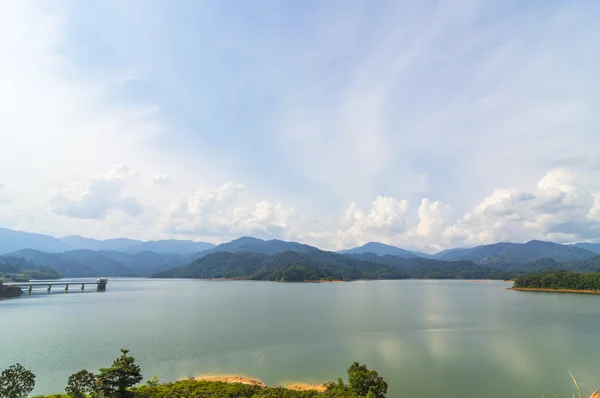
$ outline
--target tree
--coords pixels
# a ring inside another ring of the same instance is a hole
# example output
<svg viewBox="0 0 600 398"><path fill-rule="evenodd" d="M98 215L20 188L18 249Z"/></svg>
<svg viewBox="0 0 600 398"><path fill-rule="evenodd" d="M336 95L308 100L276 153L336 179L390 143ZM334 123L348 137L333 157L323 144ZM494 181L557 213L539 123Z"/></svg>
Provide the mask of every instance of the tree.
<svg viewBox="0 0 600 398"><path fill-rule="evenodd" d="M67 394L75 398L81 398L85 397L85 394L92 392L94 388L95 382L95 376L90 372L86 370L82 370L72 375L68 378L67 388L66 386L65 390Z"/></svg>
<svg viewBox="0 0 600 398"><path fill-rule="evenodd" d="M377 372L374 370L369 370L366 365L361 365L357 362L354 362L349 368L347 372L349 377L350 391L359 396L365 396L369 398L384 398L387 391L388 386L383 377L379 377Z"/></svg>
<svg viewBox="0 0 600 398"><path fill-rule="evenodd" d="M149 387L156 387L159 385L159 381L157 376L158 375L154 374L151 380L147 380L146 385Z"/></svg>
<svg viewBox="0 0 600 398"><path fill-rule="evenodd" d="M140 367L134 363L134 358L127 355L129 351L125 349L121 349L121 357L114 361L112 366L108 368L101 368L97 383L97 392L109 397L128 397L132 395L126 390L140 382L143 378Z"/></svg>
<svg viewBox="0 0 600 398"><path fill-rule="evenodd" d="M35 383L35 376L31 371L26 369L18 363L4 370L0 376L0 397L5 398L20 398L25 397L34 389Z"/></svg>

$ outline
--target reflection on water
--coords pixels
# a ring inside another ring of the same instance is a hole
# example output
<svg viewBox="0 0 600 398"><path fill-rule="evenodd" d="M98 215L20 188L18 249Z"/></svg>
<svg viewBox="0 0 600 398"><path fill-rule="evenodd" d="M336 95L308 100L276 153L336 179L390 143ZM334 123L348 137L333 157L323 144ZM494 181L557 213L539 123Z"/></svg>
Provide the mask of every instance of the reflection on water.
<svg viewBox="0 0 600 398"><path fill-rule="evenodd" d="M338 379L352 361L360 361L379 371L390 383L390 397L410 396L429 397L521 397L569 395L572 390L569 371L576 375L587 393L599 387L600 371L596 365L600 350L596 331L600 329L600 296L541 294L506 291L507 284L500 282L476 284L459 281L391 281L336 284L281 284L277 283L153 280L112 278L106 293L86 292L56 293L0 302L2 354L0 358L0 369L18 361L36 372L39 393L62 391L68 375L82 368L93 370L111 363L121 347L130 348L148 378L156 373L163 382L203 374L240 374L259 378L269 384L297 381L315 383Z"/></svg>

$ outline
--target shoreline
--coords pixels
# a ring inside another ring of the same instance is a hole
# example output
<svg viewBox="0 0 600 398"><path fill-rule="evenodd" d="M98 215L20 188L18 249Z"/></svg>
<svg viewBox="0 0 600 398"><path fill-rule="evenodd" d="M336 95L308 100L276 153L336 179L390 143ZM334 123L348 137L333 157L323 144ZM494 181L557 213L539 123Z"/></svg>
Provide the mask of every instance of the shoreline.
<svg viewBox="0 0 600 398"><path fill-rule="evenodd" d="M349 281L341 280L311 280L295 281L277 280L279 281L271 280L272 281L266 280L255 280L248 278L156 278L159 279L176 279L195 280L218 281L252 281L265 282L288 283L344 283Z"/></svg>
<svg viewBox="0 0 600 398"><path fill-rule="evenodd" d="M234 375L202 375L189 378L195 381L218 382L222 382L232 384L239 383L241 384L257 386L263 388L269 388L261 379L246 376ZM281 386L289 390L304 391L314 391L323 392L327 390L325 384L295 383L286 383Z"/></svg>
<svg viewBox="0 0 600 398"><path fill-rule="evenodd" d="M566 293L587 294L600 294L600 290L586 290L564 289L541 288L518 288L513 287L505 289L507 290L521 291L530 292L543 292L562 293Z"/></svg>

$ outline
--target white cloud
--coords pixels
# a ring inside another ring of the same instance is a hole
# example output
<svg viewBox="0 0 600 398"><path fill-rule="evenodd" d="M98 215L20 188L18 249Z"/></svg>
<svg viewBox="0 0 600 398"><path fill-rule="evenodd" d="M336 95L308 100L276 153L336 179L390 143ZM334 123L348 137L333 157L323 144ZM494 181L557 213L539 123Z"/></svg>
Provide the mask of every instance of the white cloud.
<svg viewBox="0 0 600 398"><path fill-rule="evenodd" d="M356 203L352 203L345 212L340 224L341 229L337 230L336 237L338 245L345 246L360 244L381 238L387 241L391 238L405 232L411 228L411 224L408 218L410 207L408 200L397 200L391 197L378 196L372 203L371 208L368 212L358 208Z"/></svg>
<svg viewBox="0 0 600 398"><path fill-rule="evenodd" d="M201 24L202 37L215 37L204 63L195 64L181 49L195 43L199 27L185 24L168 2L147 3L142 19L136 6L111 3L97 9L74 2L41 3L8 0L0 3L0 166L7 189L0 192L2 226L62 234L83 233L98 237L134 237L209 236L218 241L245 234L305 240L326 248L339 248L377 240L405 247L430 250L504 240L553 239L564 242L600 237L600 192L594 172L600 140L598 53L590 51L600 38L596 25L598 6L573 1L547 6L532 2L516 11L504 2L386 4L366 18L360 8L323 2L316 5L315 19L289 21L309 36L292 33L266 37L245 26L228 26L229 14L217 2L201 6L217 23ZM134 164L144 178L137 178L125 164L105 174L75 179L106 170L123 158ZM258 22L287 21L291 14L284 6ZM255 191L230 183L190 195L189 187L213 187L227 180L243 181ZM78 12L85 14L86 35L80 35Z"/></svg>
<svg viewBox="0 0 600 398"><path fill-rule="evenodd" d="M0 182L0 204L5 203L9 203L11 200L6 191L7 191L6 186L4 183Z"/></svg>
<svg viewBox="0 0 600 398"><path fill-rule="evenodd" d="M587 217L590 219L600 222L600 192L594 194L594 204L593 206L588 213Z"/></svg>
<svg viewBox="0 0 600 398"><path fill-rule="evenodd" d="M131 217L135 217L143 212L143 207L135 198L128 196L123 196L123 190L126 180L135 175L130 166L125 164L116 164L106 175L88 176L83 184L75 184L68 188L57 190L50 199L50 207L55 213L76 218L101 220L105 218L109 210L120 210Z"/></svg>
<svg viewBox="0 0 600 398"><path fill-rule="evenodd" d="M514 189L497 189L472 211L445 231L446 244L470 245L503 241L523 241L531 239L540 239L570 242L595 238L600 230L600 223L590 221L595 214L594 195L590 190L578 185L576 176L569 170L560 168L548 172L538 183L536 191L530 192Z"/></svg>
<svg viewBox="0 0 600 398"><path fill-rule="evenodd" d="M340 221L338 227L319 231L313 230L300 236L322 247L335 248L345 248L373 241L378 241L406 248L434 252L442 249L459 246L472 246L503 241L514 241L521 242L533 239L549 240L566 243L596 239L600 231L600 193L595 193L582 185L580 177L570 170L564 168L552 169L540 179L533 191L522 191L515 188L495 190L459 220L451 220L452 209L449 205L424 197L416 211L407 200L378 196L368 211L362 210L354 203L349 206Z"/></svg>
<svg viewBox="0 0 600 398"><path fill-rule="evenodd" d="M284 206L282 203L272 203L265 201L261 201L253 205L249 204L249 199L244 197L245 185L228 182L217 188L200 190L187 199L179 198L173 201L167 210L165 227L167 232L174 234L186 234L200 236L211 236L228 237L244 235L254 235L264 237L283 237L287 235L288 221L294 214L294 208Z"/></svg>
<svg viewBox="0 0 600 398"><path fill-rule="evenodd" d="M152 180L154 185L164 186L169 184L170 182L170 178L166 175L162 174L158 174L154 176L153 176Z"/></svg>
<svg viewBox="0 0 600 398"><path fill-rule="evenodd" d="M432 238L437 238L442 231L446 224L448 216L450 215L451 207L439 201L432 202L427 198L423 198L418 209L418 215L420 220L416 228L416 232L421 236Z"/></svg>

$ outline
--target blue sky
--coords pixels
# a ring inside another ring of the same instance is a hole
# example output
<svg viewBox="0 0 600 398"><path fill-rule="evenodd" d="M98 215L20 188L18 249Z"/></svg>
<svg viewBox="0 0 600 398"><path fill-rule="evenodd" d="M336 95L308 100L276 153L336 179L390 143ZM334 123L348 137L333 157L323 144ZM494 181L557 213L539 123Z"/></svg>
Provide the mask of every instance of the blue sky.
<svg viewBox="0 0 600 398"><path fill-rule="evenodd" d="M304 241L325 248L344 248L374 240L425 251L500 241L553 240L562 242L591 241L600 239L600 113L600 54L595 49L600 41L600 3L585 1L193 1L56 1L44 2L7 1L0 4L0 105L5 109L0 120L0 226L56 235L78 234L98 238L128 237L146 239L173 238L220 242L244 235Z"/></svg>

